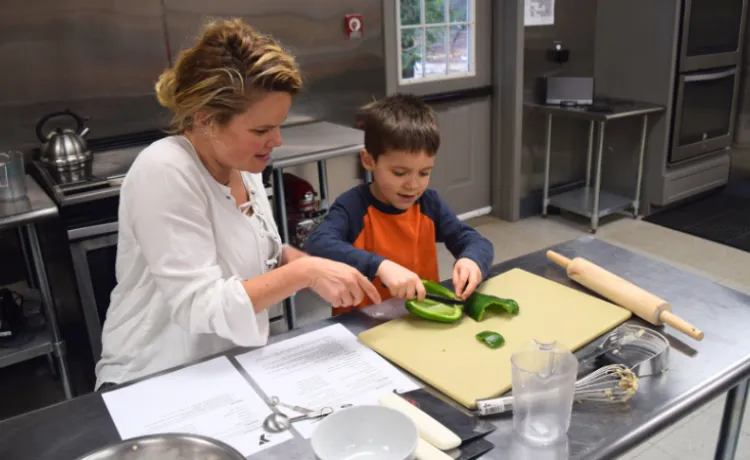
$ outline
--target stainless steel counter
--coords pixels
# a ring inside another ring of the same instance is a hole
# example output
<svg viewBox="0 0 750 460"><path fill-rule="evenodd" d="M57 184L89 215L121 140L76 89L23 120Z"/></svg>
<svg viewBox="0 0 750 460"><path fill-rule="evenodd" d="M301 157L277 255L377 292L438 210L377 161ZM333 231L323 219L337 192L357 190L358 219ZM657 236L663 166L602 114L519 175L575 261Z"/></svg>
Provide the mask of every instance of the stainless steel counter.
<svg viewBox="0 0 750 460"><path fill-rule="evenodd" d="M327 122L318 122L282 128L282 137L283 145L275 149L272 154L272 168L279 169L325 160L339 156L357 153L364 147L364 136L362 131L340 125Z"/></svg>
<svg viewBox="0 0 750 460"><path fill-rule="evenodd" d="M530 101L524 102L524 106L530 109L537 110L546 114L559 115L571 118L577 118L592 121L610 121L615 119L646 115L666 110L663 106L646 102L609 99L611 100L595 100L593 107L581 106L571 106L544 104ZM597 110L597 106L605 110Z"/></svg>
<svg viewBox="0 0 750 460"><path fill-rule="evenodd" d="M35 180L27 174L26 179L28 193L25 199L9 202L0 201L0 230L16 227L36 222L45 219L57 216L58 212L58 208L51 198L46 194Z"/></svg>
<svg viewBox="0 0 750 460"><path fill-rule="evenodd" d="M591 238L587 237L557 245L553 249L567 256L582 256L671 301L675 311L705 332L706 338L701 342L696 342L669 329L663 331L672 344L670 370L660 377L643 379L638 394L626 408L588 409L578 406L574 409L568 442L569 458L584 460L612 460L698 408L712 398L737 386L750 376L750 336L746 332L750 319L750 297L665 264ZM0 423L0 458L12 460L70 459L111 442L120 440L100 394L90 394L74 400L5 421ZM561 270L547 261L542 250L493 267L492 275L514 268L520 268L579 290ZM509 451L518 459L519 445L513 445L511 416L502 416L492 420L498 429L486 438L497 446L482 458L499 460L511 458ZM339 321L355 334L378 325L378 321L356 312L270 338L272 342L277 342ZM309 442L296 438L252 457L259 460L278 460L313 458ZM733 390L730 402L733 410L742 406L744 393ZM732 434L734 426L726 424L725 434ZM595 343L578 352L586 353ZM245 350L230 351L230 356Z"/></svg>

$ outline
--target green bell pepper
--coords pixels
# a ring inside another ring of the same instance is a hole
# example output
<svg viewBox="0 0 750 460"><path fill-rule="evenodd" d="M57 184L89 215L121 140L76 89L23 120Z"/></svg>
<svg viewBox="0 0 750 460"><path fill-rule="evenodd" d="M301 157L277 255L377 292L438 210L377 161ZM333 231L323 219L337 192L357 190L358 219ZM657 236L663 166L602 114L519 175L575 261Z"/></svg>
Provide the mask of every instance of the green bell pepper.
<svg viewBox="0 0 750 460"><path fill-rule="evenodd" d="M492 349L496 349L500 347L505 343L505 339L501 334L491 331L484 331L476 334L476 338L480 341L484 343Z"/></svg>
<svg viewBox="0 0 750 460"><path fill-rule="evenodd" d="M461 305L451 305L445 304L428 299L421 301L414 300L407 300L405 304L407 311L417 316L430 320L439 322L450 323L458 321L463 316L463 309ZM421 280L427 292L449 298L455 299L459 299L452 291L433 281L427 280Z"/></svg>
<svg viewBox="0 0 750 460"><path fill-rule="evenodd" d="M422 280L422 283L428 293L438 295L449 298L453 299L460 300L458 296L454 292L438 283L430 280Z"/></svg>
<svg viewBox="0 0 750 460"><path fill-rule="evenodd" d="M502 313L507 313L513 315L517 315L519 311L519 307L516 301L509 299L505 299L486 294L475 292L469 298L464 305L467 315L478 322L483 320L486 311L490 310Z"/></svg>
<svg viewBox="0 0 750 460"><path fill-rule="evenodd" d="M407 311L422 318L434 321L446 323L452 323L457 321L462 318L463 312L460 305L449 305L426 299L420 302L415 300L407 300L405 304Z"/></svg>

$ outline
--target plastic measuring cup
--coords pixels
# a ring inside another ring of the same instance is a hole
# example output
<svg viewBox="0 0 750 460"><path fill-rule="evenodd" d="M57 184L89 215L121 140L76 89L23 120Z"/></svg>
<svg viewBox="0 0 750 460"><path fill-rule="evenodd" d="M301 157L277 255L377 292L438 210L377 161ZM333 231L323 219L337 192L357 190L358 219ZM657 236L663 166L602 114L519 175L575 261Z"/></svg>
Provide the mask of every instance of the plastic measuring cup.
<svg viewBox="0 0 750 460"><path fill-rule="evenodd" d="M521 437L531 444L546 445L554 443L566 436L570 423L578 362L573 354L557 342L547 343L533 341L517 349L511 357L512 368L513 418L514 428Z"/></svg>
<svg viewBox="0 0 750 460"><path fill-rule="evenodd" d="M15 201L26 197L27 191L25 179L24 158L22 153L17 151L10 151L6 152L0 152L0 201Z"/></svg>

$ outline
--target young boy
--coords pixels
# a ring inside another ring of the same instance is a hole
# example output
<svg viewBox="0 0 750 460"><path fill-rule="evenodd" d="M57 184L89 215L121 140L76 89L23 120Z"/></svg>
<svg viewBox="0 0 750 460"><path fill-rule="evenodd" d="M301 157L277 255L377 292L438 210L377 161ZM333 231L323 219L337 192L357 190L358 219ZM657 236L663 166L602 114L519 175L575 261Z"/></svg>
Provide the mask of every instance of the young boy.
<svg viewBox="0 0 750 460"><path fill-rule="evenodd" d="M471 227L461 222L434 190L427 188L440 142L436 113L417 97L397 94L369 104L363 111L365 149L359 154L364 168L372 173L374 182L357 186L338 197L322 224L309 236L305 249L312 255L327 258L351 265L373 281L384 300L391 297L423 299L425 294L421 279L439 281L436 242L443 242L456 259L452 276L455 293L462 298L467 299L487 274L494 255L493 245ZM335 310L334 315L369 305L366 300L358 307Z"/></svg>

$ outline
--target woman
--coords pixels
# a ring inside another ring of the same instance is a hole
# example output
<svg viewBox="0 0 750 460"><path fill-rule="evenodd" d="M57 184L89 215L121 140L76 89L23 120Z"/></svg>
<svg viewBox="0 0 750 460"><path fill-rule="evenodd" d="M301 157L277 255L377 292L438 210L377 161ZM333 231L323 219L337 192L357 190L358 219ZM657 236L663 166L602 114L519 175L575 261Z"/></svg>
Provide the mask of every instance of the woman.
<svg viewBox="0 0 750 460"><path fill-rule="evenodd" d="M238 19L209 24L196 45L180 54L174 67L163 72L156 86L158 101L173 112L173 135L152 144L139 155L122 184L119 214L119 234L116 267L117 281L102 332L103 354L96 367L97 388L117 384L188 362L238 346L263 346L269 335L268 309L299 290L309 287L337 308L358 305L365 295L379 302L376 289L362 274L347 265L309 256L281 243L260 175L269 160L272 149L281 145L280 126L287 116L293 97L301 90L301 80L297 64L273 38L260 34Z"/></svg>

